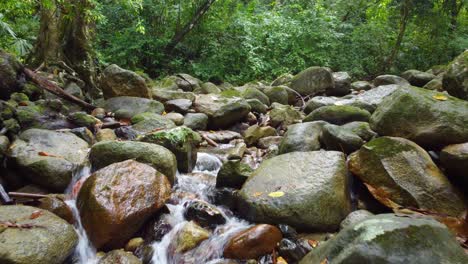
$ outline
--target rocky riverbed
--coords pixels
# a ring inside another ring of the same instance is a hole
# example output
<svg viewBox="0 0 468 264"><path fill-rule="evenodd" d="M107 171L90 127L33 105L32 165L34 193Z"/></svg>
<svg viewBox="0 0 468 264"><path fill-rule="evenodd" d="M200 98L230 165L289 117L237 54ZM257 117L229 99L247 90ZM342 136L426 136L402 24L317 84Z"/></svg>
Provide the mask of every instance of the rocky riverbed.
<svg viewBox="0 0 468 264"><path fill-rule="evenodd" d="M285 263L318 264L379 263L468 264L468 166L468 50L444 68L425 71L410 70L398 75L381 75L370 81L354 80L345 72L334 72L324 67L311 67L295 75L285 74L271 83L253 82L240 86L223 83L204 82L188 74L179 74L156 81L113 64L103 70L99 80L102 98L90 98L82 82L66 71L38 72L40 76L63 88L65 92L95 105L91 111L43 90L22 76L22 65L12 56L0 50L0 160L0 264L112 264L119 263L186 264Z"/></svg>

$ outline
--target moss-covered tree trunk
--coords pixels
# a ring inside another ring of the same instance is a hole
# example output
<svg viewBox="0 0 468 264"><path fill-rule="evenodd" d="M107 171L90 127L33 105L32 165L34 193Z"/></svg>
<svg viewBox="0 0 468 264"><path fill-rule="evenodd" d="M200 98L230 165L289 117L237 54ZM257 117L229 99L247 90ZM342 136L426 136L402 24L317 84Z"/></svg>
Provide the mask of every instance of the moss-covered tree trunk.
<svg viewBox="0 0 468 264"><path fill-rule="evenodd" d="M66 65L72 68L85 83L85 91L92 99L100 93L96 86L96 72L92 47L94 21L88 15L88 11L92 10L93 6L89 0L70 0L65 2L42 0L40 13L41 21L39 33L31 62L32 66L37 66L43 63L46 67L63 61Z"/></svg>

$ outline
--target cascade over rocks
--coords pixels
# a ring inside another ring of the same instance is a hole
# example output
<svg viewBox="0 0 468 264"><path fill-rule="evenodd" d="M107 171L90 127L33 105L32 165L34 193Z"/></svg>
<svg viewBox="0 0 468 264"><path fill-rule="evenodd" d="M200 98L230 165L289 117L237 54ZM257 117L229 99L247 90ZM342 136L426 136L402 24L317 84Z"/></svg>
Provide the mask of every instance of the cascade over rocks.
<svg viewBox="0 0 468 264"><path fill-rule="evenodd" d="M97 171L88 178L83 185L79 193L77 200L77 206L80 212L81 220L86 231L90 239L97 248L115 249L123 246L144 223L147 219L159 210L169 198L171 191L170 183L166 176L148 165L131 160L121 162L112 164Z"/></svg>

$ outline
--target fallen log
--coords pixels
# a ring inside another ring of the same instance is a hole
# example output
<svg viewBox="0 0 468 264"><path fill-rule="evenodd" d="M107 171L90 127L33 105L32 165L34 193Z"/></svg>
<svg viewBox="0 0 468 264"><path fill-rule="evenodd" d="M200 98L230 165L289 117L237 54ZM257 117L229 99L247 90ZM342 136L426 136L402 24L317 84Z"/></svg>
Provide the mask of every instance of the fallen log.
<svg viewBox="0 0 468 264"><path fill-rule="evenodd" d="M57 85L47 79L40 76L36 73L28 68L24 68L24 72L29 79L30 79L41 88L46 90L60 97L61 98L81 106L89 110L93 110L97 107L82 100L72 95L67 93L61 88Z"/></svg>

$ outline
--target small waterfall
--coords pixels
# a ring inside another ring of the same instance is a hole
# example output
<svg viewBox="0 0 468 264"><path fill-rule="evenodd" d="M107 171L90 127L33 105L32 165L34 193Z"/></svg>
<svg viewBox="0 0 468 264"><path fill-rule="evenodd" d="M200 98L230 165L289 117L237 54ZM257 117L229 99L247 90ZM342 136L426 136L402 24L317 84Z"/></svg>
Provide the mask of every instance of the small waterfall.
<svg viewBox="0 0 468 264"><path fill-rule="evenodd" d="M224 215L227 220L226 224L217 227L212 233L210 237L195 248L183 254L179 254L173 253L174 242L178 233L187 222L184 216L184 203L190 201L189 197L176 201L176 204L168 204L169 214L164 215L165 220L173 227L171 231L164 236L162 240L152 244L153 251L152 264L159 264L198 263L209 263L216 260L222 259L223 250L225 245L233 235L251 226L245 221L235 218L232 213L228 209L221 207L217 207ZM216 188L212 185L198 177L188 174L178 174L177 183L174 187L174 194L180 191L193 194L200 199L210 203L209 194ZM199 152L194 171L196 173L201 173L209 175L209 177L216 177L217 173L222 165L222 163L216 156L206 153ZM214 183L216 181L209 181Z"/></svg>
<svg viewBox="0 0 468 264"><path fill-rule="evenodd" d="M77 234L79 238L78 244L75 250L72 260L74 264L95 264L99 261L96 256L96 251L93 246L89 240L85 230L82 225L81 219L76 204L76 196L78 191L81 186L82 182L91 174L91 169L88 163L86 165L76 168L73 174L72 180L65 193L68 197L66 203L72 211L75 222L74 227Z"/></svg>

